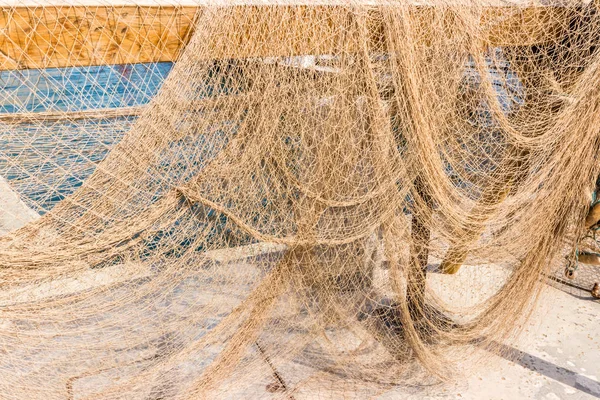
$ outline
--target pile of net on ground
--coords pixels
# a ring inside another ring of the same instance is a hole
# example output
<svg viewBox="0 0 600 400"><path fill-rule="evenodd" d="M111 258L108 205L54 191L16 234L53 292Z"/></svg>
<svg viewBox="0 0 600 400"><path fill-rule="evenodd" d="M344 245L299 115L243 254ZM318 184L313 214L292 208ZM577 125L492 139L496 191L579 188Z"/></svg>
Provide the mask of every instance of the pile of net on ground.
<svg viewBox="0 0 600 400"><path fill-rule="evenodd" d="M352 396L365 399L404 384L429 384L456 378L480 358L486 359L517 335L532 310L547 275L555 269L579 237L600 167L600 57L596 51L600 22L595 3L560 3L528 15L522 5L495 7L485 2L436 2L418 7L406 1L373 1L322 6L206 6L198 15L194 35L153 100L78 189L37 220L0 238L0 383L3 398L169 399ZM504 13L521 15L522 29L494 28ZM537 34L550 38L532 45L526 39Z"/></svg>

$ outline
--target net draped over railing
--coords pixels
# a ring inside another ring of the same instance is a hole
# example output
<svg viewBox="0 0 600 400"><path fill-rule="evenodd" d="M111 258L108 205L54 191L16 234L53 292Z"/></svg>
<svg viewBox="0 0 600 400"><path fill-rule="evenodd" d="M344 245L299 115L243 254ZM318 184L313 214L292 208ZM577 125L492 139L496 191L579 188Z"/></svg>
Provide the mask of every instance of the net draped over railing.
<svg viewBox="0 0 600 400"><path fill-rule="evenodd" d="M173 47L158 46L168 37L148 28L135 31L141 39L113 40L111 46L130 46L156 34L153 57L103 59L46 53L38 57L25 45L20 62L6 66L1 74L39 76L38 81L62 83L51 93L38 86L26 98L2 94L0 169L25 205L44 215L0 237L0 388L5 399L137 399L374 397L403 384L430 384L456 378L515 338L532 311L546 280L585 233L584 222L600 168L600 56L596 50L600 29L597 2L503 2L435 1L426 3L391 1L216 3L198 3L189 35L179 34L181 52L173 66L156 64L175 60ZM117 69L95 71L98 65L125 63L140 79L105 78ZM56 22L31 17L30 38ZM37 16L41 8L17 4L3 13L22 17L24 8ZM80 5L79 22L98 14L98 5ZM89 28L74 44L88 42L96 30ZM84 75L93 88L72 83ZM143 77L157 74L160 83Z"/></svg>

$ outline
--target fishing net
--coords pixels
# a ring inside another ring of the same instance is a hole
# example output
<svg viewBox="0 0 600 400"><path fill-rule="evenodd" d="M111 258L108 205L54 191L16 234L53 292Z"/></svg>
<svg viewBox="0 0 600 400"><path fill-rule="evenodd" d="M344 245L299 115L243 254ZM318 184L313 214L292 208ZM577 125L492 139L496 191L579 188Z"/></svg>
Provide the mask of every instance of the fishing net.
<svg viewBox="0 0 600 400"><path fill-rule="evenodd" d="M142 18L145 28L130 29L139 39L107 38L92 22L101 14L123 16L125 8L89 5L59 6L15 5L4 10L5 38L24 37L16 65L3 67L10 76L34 76L20 81L19 87L49 76L49 68L60 68L61 86L50 95L35 84L26 102L4 90L3 104L14 105L2 115L0 160L6 179L3 201L18 196L21 209L41 215L20 228L0 236L0 384L3 399L370 398L410 384L428 385L455 379L511 342L522 329L549 274L556 270L586 233L585 219L600 168L600 56L596 51L600 21L596 2L416 2L391 1L204 3L188 9L141 5L133 10L171 17ZM126 63L133 70L148 61L146 73L158 77L130 85L105 83L93 65ZM40 29L57 29L74 43L67 54L49 50L57 41L42 42ZM95 82L104 102L88 96L70 68L86 68L83 82ZM91 42L110 58L79 57L83 45ZM45 12L78 17L42 18ZM178 60L163 71L157 62ZM177 43L166 50L162 44L175 37ZM123 24L108 24L116 36ZM142 54L148 40L153 51Z"/></svg>

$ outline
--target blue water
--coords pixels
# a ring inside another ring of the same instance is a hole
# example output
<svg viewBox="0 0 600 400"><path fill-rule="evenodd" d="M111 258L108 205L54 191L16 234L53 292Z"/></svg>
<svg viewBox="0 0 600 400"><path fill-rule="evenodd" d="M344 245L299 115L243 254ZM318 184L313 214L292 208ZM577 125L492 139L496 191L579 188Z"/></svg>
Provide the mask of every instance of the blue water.
<svg viewBox="0 0 600 400"><path fill-rule="evenodd" d="M51 123L50 132L46 124L32 124L12 126L6 131L0 132L0 175L7 179L28 206L42 215L78 188L94 170L98 162L102 161L111 148L115 145L130 128L135 118L130 116L117 119L99 120L82 120L75 123L67 121Z"/></svg>
<svg viewBox="0 0 600 400"><path fill-rule="evenodd" d="M42 122L13 125L0 123L0 175L6 178L29 207L42 214L77 189L94 170L96 165L132 126L137 117L120 117L107 119L89 119L74 121ZM172 67L172 63L145 64L59 68L40 70L0 71L0 113L89 110L138 106L146 104L155 96Z"/></svg>
<svg viewBox="0 0 600 400"><path fill-rule="evenodd" d="M11 125L0 123L0 175L9 180L12 186L31 208L42 214L76 190L94 170L96 166L131 127L137 117L121 117L106 119L94 119ZM173 63L147 63L143 64L62 68L0 72L0 113L89 110L146 105L158 91L172 68ZM503 111L511 113L523 104L523 89L520 81L507 63L498 62L499 55L494 63L488 64L488 72ZM497 140L489 139L498 135L489 114L489 106L483 103L476 107L472 123L485 127L480 133L483 137L471 139L481 143L493 144L487 148L481 148L481 155L471 158L474 170L480 169L503 142L499 136ZM466 65L465 80L468 86L477 87L481 80L471 62ZM194 152L194 156L210 157L213 151ZM469 190L469 184L457 178L456 185ZM217 86L222 90L228 91L232 89L227 81ZM204 159L187 160L184 164L201 163ZM456 175L448 164L448 176ZM474 147L466 142L465 147ZM173 151L179 144L174 143Z"/></svg>
<svg viewBox="0 0 600 400"><path fill-rule="evenodd" d="M143 63L143 64L56 68L40 70L0 71L0 113L56 111L71 111L139 106L147 103L155 95L172 68L173 63Z"/></svg>

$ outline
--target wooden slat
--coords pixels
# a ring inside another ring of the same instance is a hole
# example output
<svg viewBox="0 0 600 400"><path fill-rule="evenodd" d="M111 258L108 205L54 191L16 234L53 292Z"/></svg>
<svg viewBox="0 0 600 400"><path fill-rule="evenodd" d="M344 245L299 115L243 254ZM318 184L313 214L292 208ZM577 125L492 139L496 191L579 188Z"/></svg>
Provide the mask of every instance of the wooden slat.
<svg viewBox="0 0 600 400"><path fill-rule="evenodd" d="M172 61L176 59L182 47L188 40L198 7L175 7L165 6L159 7L113 6L62 6L29 8L21 7L3 8L0 17L0 70L137 63L146 62Z"/></svg>
<svg viewBox="0 0 600 400"><path fill-rule="evenodd" d="M3 7L0 17L0 70L137 63L146 62L175 61L191 35L196 18L204 8L193 6L160 6L66 5L62 6L25 7L19 6ZM284 12L264 12L271 7L254 6L252 11L235 6L240 12L234 11L229 33L223 38L216 37L211 47L215 53L207 55L215 58L283 56L322 53L327 53L340 33L338 15L333 6L291 6L287 5ZM543 6L495 7L486 7L482 17L482 25L487 33L487 43L492 46L530 45L556 40L568 25L573 9ZM419 7L426 19L432 7ZM260 41L257 45L247 45L251 40ZM239 43L239 48L232 47L230 43ZM372 32L381 32L380 28ZM218 44L227 43L227 47Z"/></svg>
<svg viewBox="0 0 600 400"><path fill-rule="evenodd" d="M488 9L482 18L482 24L487 33L489 43L493 46L528 46L560 40L568 29L571 20L575 14L582 11L577 9L562 7L542 7L532 6L523 8L497 7Z"/></svg>
<svg viewBox="0 0 600 400"><path fill-rule="evenodd" d="M89 109L77 111L54 111L32 112L8 113L0 113L0 123L13 124L26 124L34 122L52 122L66 120L71 121L85 119L109 119L123 117L137 116L141 114L146 106L132 106L130 107L125 107L98 109Z"/></svg>

